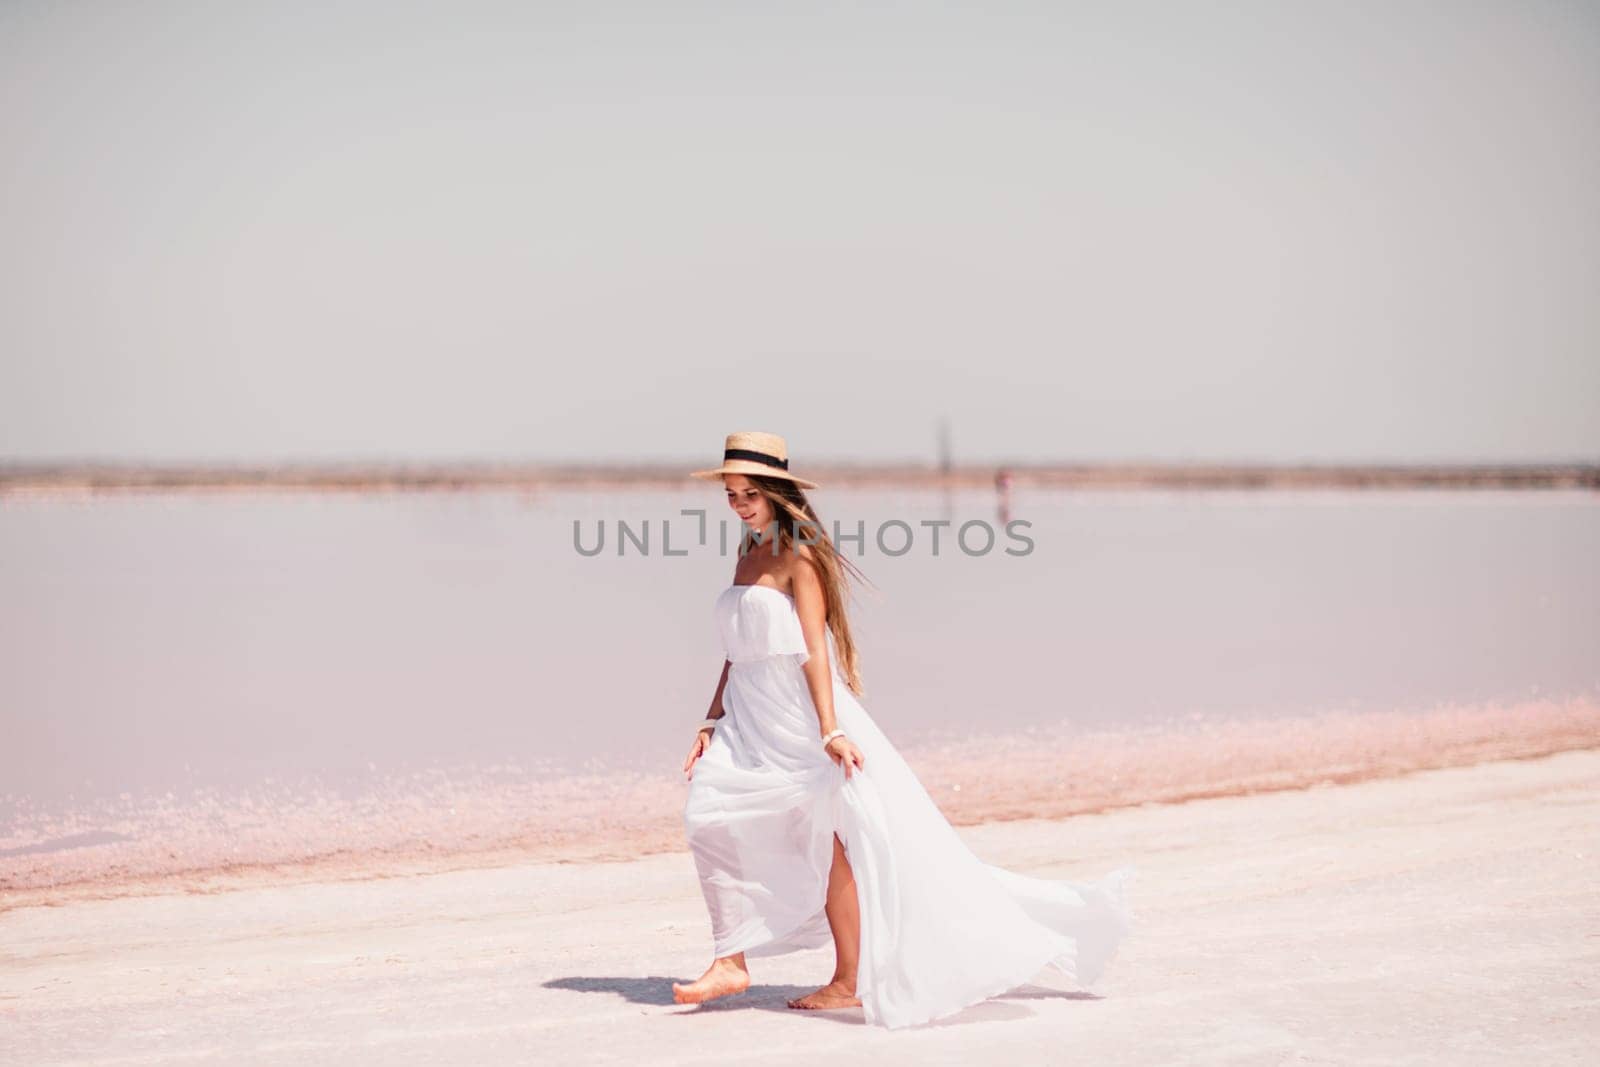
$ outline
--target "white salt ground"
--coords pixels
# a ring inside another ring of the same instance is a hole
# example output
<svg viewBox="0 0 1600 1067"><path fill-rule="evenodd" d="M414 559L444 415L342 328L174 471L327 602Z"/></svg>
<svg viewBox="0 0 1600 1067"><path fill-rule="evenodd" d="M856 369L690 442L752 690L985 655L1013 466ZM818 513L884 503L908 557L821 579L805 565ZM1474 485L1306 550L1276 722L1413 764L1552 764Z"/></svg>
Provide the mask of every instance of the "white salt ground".
<svg viewBox="0 0 1600 1067"><path fill-rule="evenodd" d="M992 823L960 830L979 855L1021 872L1072 879L1128 859L1138 864L1135 931L1093 993L1057 989L1051 975L929 1027L891 1033L862 1025L859 1010L819 1013L788 1010L784 1001L830 977L830 949L751 962L755 985L747 994L695 1008L673 1004L670 982L696 976L709 960L709 924L687 852L613 864L519 866L334 883L269 884L206 895L174 894L19 908L0 914L0 1064L208 1064L740 1063L812 1063L835 1053L890 1063L1481 1064L1586 1062L1600 1036L1600 750L1591 749L1322 788L1151 806L1065 820Z"/></svg>

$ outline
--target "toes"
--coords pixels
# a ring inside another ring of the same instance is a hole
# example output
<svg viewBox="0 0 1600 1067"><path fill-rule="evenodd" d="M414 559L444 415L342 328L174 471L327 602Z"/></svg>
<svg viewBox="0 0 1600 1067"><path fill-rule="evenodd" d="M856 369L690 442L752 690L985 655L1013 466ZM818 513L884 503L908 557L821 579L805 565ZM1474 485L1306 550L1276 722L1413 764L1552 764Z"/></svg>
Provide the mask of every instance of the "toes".
<svg viewBox="0 0 1600 1067"><path fill-rule="evenodd" d="M790 1008L809 1010L826 1010L830 1009L861 1006L859 999L851 995L821 990L787 1002Z"/></svg>

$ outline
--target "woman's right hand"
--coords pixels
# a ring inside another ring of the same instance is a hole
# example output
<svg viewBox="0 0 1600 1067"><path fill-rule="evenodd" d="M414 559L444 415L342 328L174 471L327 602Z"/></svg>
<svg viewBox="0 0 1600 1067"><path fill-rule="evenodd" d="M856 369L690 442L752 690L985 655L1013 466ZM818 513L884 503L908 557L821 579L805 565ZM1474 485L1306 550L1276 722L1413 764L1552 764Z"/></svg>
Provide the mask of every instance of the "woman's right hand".
<svg viewBox="0 0 1600 1067"><path fill-rule="evenodd" d="M711 732L708 728L697 731L695 740L685 761L683 767L688 779L692 781L692 766L704 753L709 743Z"/></svg>

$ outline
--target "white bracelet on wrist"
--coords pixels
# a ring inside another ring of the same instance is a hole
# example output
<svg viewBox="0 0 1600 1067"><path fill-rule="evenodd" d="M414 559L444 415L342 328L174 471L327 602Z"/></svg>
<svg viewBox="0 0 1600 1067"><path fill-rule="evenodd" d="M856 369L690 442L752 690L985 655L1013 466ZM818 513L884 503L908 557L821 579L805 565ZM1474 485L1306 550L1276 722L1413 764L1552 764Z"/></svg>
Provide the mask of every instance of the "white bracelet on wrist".
<svg viewBox="0 0 1600 1067"><path fill-rule="evenodd" d="M836 729L822 738L821 744L825 748L830 743L833 738L845 735L845 731L841 729Z"/></svg>
<svg viewBox="0 0 1600 1067"><path fill-rule="evenodd" d="M718 724L716 719L707 718L697 730L697 732L708 728L715 729Z"/></svg>

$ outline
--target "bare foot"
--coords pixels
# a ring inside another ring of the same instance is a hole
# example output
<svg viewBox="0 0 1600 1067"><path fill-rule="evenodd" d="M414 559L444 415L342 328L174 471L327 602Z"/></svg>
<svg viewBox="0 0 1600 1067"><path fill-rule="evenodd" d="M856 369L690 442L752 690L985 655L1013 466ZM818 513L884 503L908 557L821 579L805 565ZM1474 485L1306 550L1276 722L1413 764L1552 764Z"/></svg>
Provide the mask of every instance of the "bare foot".
<svg viewBox="0 0 1600 1067"><path fill-rule="evenodd" d="M750 986L750 975L746 969L729 959L716 959L700 978L688 984L672 983L675 1001L682 1004L699 1003L720 997L745 991Z"/></svg>
<svg viewBox="0 0 1600 1067"><path fill-rule="evenodd" d="M854 985L835 980L813 992L802 997L788 1001L788 1007L799 1009L827 1009L857 1007L862 1006L862 1002L855 994Z"/></svg>

